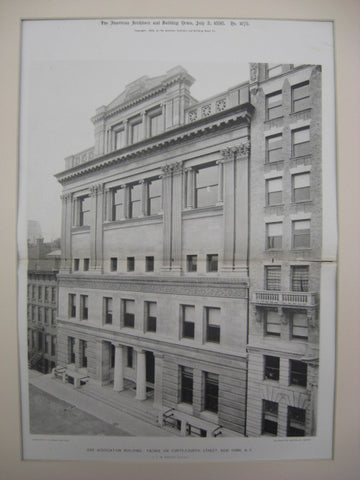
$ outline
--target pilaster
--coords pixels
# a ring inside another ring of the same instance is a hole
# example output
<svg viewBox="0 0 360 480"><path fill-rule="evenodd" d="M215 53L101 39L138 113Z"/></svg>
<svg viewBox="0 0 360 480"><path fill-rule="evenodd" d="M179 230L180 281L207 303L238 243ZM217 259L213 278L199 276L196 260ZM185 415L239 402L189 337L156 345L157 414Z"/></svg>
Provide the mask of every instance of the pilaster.
<svg viewBox="0 0 360 480"><path fill-rule="evenodd" d="M61 267L61 271L68 274L71 270L71 247L72 225L72 193L67 193L62 195L61 196L62 204L61 245L62 256Z"/></svg>
<svg viewBox="0 0 360 480"><path fill-rule="evenodd" d="M224 237L224 241L222 274L239 274L242 276L248 276L248 254L249 214L249 191L248 186L249 178L249 170L248 166L249 156L249 143L245 142L237 146L228 148L221 152L223 156L223 168L219 163L219 180L224 187L223 195L224 207L224 230L227 234ZM219 199L220 201L221 189L219 184Z"/></svg>
<svg viewBox="0 0 360 480"><path fill-rule="evenodd" d="M98 184L90 186L91 206L91 215L90 238L90 270L97 272L102 272L103 268L103 234L104 200L104 188L103 184Z"/></svg>

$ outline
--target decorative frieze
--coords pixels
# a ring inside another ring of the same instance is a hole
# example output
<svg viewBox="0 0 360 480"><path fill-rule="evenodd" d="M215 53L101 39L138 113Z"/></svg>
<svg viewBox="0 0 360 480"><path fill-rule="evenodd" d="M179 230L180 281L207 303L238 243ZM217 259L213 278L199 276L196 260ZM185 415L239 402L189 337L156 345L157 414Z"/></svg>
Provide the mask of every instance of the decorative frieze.
<svg viewBox="0 0 360 480"><path fill-rule="evenodd" d="M150 277L147 281L139 280L135 280L131 282L128 278L115 278L110 280L102 275L101 277L73 278L71 276L65 277L59 277L60 285L62 287L81 288L107 290L120 291L127 291L173 295L204 296L226 298L246 299L248 296L248 286L246 282L239 283L235 284L231 282L211 284L201 284L187 281L183 283L170 281L160 281L154 278L150 280Z"/></svg>
<svg viewBox="0 0 360 480"><path fill-rule="evenodd" d="M220 99L222 100L217 100L215 103L215 110L216 112L220 112L226 109L226 99Z"/></svg>

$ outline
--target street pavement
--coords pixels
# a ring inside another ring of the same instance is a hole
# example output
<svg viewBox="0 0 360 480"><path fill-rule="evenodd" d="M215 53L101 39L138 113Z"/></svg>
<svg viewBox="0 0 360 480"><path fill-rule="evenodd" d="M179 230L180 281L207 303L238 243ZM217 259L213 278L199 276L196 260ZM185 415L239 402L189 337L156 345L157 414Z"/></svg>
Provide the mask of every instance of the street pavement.
<svg viewBox="0 0 360 480"><path fill-rule="evenodd" d="M44 375L33 370L29 370L29 384L33 385L39 389L91 415L111 425L115 426L126 432L131 436L150 437L174 437L172 433L160 428L133 417L122 411L109 406L98 400L84 395L68 383L62 383L60 380L52 378L51 374ZM88 431L88 435L93 434Z"/></svg>

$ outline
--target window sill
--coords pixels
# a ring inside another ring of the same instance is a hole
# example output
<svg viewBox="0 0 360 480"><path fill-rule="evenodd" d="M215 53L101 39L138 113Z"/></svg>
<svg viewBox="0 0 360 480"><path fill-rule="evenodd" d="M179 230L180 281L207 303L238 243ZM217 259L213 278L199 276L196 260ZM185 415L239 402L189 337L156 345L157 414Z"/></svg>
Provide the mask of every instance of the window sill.
<svg viewBox="0 0 360 480"><path fill-rule="evenodd" d="M297 114L302 114L306 112L306 113L310 113L312 109L312 107L308 107L308 108L298 111L294 112L296 111L291 111L290 114L291 118L293 116L299 115Z"/></svg>
<svg viewBox="0 0 360 480"><path fill-rule="evenodd" d="M313 202L313 199L305 199L307 200L296 201L298 202L293 201L289 204L292 206L294 206L304 204L309 204Z"/></svg>
<svg viewBox="0 0 360 480"><path fill-rule="evenodd" d="M90 227L89 225L86 225L82 226L72 226L72 230L71 228L72 233L81 233L88 232L90 231Z"/></svg>
<svg viewBox="0 0 360 480"><path fill-rule="evenodd" d="M282 207L286 204L282 203L279 203L275 204L269 204L265 205L265 208L278 207Z"/></svg>
<svg viewBox="0 0 360 480"><path fill-rule="evenodd" d="M284 115L279 115L279 116L269 119L270 118L266 118L264 121L265 124L268 124L274 121L276 121L284 119Z"/></svg>

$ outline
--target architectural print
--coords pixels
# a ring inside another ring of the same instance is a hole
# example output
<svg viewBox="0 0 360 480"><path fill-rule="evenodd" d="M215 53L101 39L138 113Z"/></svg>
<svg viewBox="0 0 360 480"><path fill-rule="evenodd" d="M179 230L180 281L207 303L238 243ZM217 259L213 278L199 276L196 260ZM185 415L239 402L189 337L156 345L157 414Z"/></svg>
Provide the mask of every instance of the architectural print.
<svg viewBox="0 0 360 480"><path fill-rule="evenodd" d="M158 77L137 79L108 105L99 107L92 118L95 134L94 146L65 159L65 169L55 175L62 187L61 260L55 293L55 273L29 272L29 363L30 368L44 356L47 373L52 369L53 382L68 382L88 396L100 399L103 391L112 405L177 436L223 437L296 436L316 436L319 353L319 303L322 251L321 66L313 65L253 63L249 68L249 80L200 103L191 96L192 75L179 65ZM55 346L52 334L42 330L53 324L53 307L58 299ZM37 301L47 301L44 312ZM34 321L41 329L30 328ZM50 355L56 349L56 360Z"/></svg>

